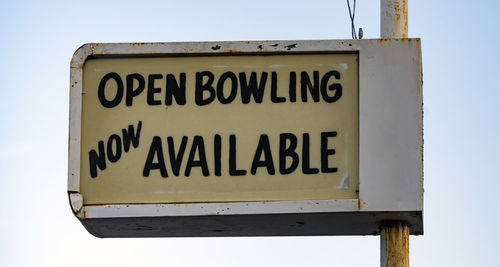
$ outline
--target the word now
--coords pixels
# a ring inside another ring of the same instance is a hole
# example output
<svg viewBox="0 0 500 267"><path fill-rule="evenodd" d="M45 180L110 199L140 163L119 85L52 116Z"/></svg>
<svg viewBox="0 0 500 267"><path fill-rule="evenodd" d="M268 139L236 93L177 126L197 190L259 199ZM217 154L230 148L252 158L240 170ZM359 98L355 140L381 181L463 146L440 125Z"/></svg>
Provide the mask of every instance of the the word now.
<svg viewBox="0 0 500 267"><path fill-rule="evenodd" d="M89 153L89 161L90 173L92 178L96 178L98 175L98 167L101 171L106 169L106 162L108 161L112 163L117 162L121 158L122 154L122 145L124 152L128 152L132 143L132 145L135 149L139 146L139 142L142 125L142 121L139 121L136 130L134 129L134 125L129 125L127 129L122 129L122 137L117 134L112 134L108 139L105 147L104 141L98 141L98 151L92 149Z"/></svg>
<svg viewBox="0 0 500 267"><path fill-rule="evenodd" d="M251 166L248 166L252 175L256 174L258 168L264 168L269 175L275 175L276 171L275 166L279 166L279 173L283 175L292 173L296 170L301 162L301 170L303 174L330 173L338 172L337 168L329 166L328 157L335 154L335 149L328 149L328 139L338 136L336 131L330 132L322 132L320 136L321 140L320 157L321 159L320 168L311 167L310 156L310 138L308 133L302 133L302 147L297 153L297 147L298 139L296 135L291 133L283 133L279 135L279 142L278 151L273 152L278 154L279 161L276 165L273 160L273 153L269 139L268 135L264 134L260 135L259 141L256 147ZM168 177L167 166L164 155L168 152L170 166L173 173L176 177L180 175L182 162L186 160L184 172L184 177L189 177L193 168L200 168L203 176L207 177L212 173L216 176L222 176L222 137L216 133L213 140L214 146L208 151L213 151L214 160L213 166L209 166L207 160L207 151L205 145L205 139L201 136L194 136L186 159L185 157L188 140L188 136L183 136L179 145L174 144L174 139L171 135L167 137L165 147L162 138L154 135L143 170L143 177L149 177L152 171L159 171L162 177ZM229 162L227 162L229 176L240 176L247 175L247 169L240 169L237 165L237 141L235 135L229 135ZM291 159L291 164L287 165L287 159ZM174 148L178 146L179 150Z"/></svg>

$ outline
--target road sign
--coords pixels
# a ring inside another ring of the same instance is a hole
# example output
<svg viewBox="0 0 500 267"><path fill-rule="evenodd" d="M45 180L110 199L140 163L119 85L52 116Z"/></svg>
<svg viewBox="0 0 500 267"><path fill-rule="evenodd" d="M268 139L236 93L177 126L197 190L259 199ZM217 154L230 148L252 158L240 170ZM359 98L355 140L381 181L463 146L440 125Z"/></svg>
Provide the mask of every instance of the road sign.
<svg viewBox="0 0 500 267"><path fill-rule="evenodd" d="M403 220L411 224L412 234L422 234L422 113L420 44L418 39L401 40L351 40L114 44L86 44L76 51L71 64L70 142L68 191L74 213L92 234L103 237L148 236L321 235L354 234L375 234L384 220Z"/></svg>

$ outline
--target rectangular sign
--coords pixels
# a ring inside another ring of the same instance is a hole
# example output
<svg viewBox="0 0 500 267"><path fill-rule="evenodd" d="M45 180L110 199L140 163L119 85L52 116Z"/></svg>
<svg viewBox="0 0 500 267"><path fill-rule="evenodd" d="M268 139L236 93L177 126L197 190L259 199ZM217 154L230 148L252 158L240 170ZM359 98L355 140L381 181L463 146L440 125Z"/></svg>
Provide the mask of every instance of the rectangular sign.
<svg viewBox="0 0 500 267"><path fill-rule="evenodd" d="M258 41L238 42L87 44L76 50L71 63L68 192L73 212L91 234L100 237L223 236L302 235L377 235L383 222L393 220L407 222L411 234L422 234L423 186L422 163L422 70L419 39L377 39L371 40Z"/></svg>
<svg viewBox="0 0 500 267"><path fill-rule="evenodd" d="M337 199L357 198L358 182L358 77L357 53L341 54L214 56L125 58L93 59L86 62L83 69L81 166L80 184L85 204L210 202Z"/></svg>

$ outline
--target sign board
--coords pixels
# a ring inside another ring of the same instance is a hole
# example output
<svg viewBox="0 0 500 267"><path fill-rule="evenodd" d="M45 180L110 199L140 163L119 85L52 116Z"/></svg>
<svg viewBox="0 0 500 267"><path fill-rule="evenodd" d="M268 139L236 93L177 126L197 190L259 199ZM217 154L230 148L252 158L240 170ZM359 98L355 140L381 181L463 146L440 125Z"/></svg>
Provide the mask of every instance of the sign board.
<svg viewBox="0 0 500 267"><path fill-rule="evenodd" d="M401 40L279 41L188 43L86 44L76 51L71 64L70 142L68 190L73 211L90 233L102 237L157 236L328 235L377 234L379 225L388 220L402 220L409 223L413 234L422 234L422 112L420 43L418 39Z"/></svg>

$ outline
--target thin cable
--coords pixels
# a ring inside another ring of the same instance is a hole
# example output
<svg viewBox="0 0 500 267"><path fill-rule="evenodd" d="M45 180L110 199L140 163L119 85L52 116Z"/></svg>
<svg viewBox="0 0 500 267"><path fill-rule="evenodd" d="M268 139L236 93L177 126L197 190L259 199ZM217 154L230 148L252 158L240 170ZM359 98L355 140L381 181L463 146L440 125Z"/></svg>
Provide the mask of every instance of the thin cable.
<svg viewBox="0 0 500 267"><path fill-rule="evenodd" d="M356 33L356 30L354 22L355 16L356 4L356 0L354 0L353 6L353 10L351 11L350 1L349 0L345 0L347 1L348 11L349 9L349 14L351 21L351 30L352 38L354 39L358 39L358 37Z"/></svg>

